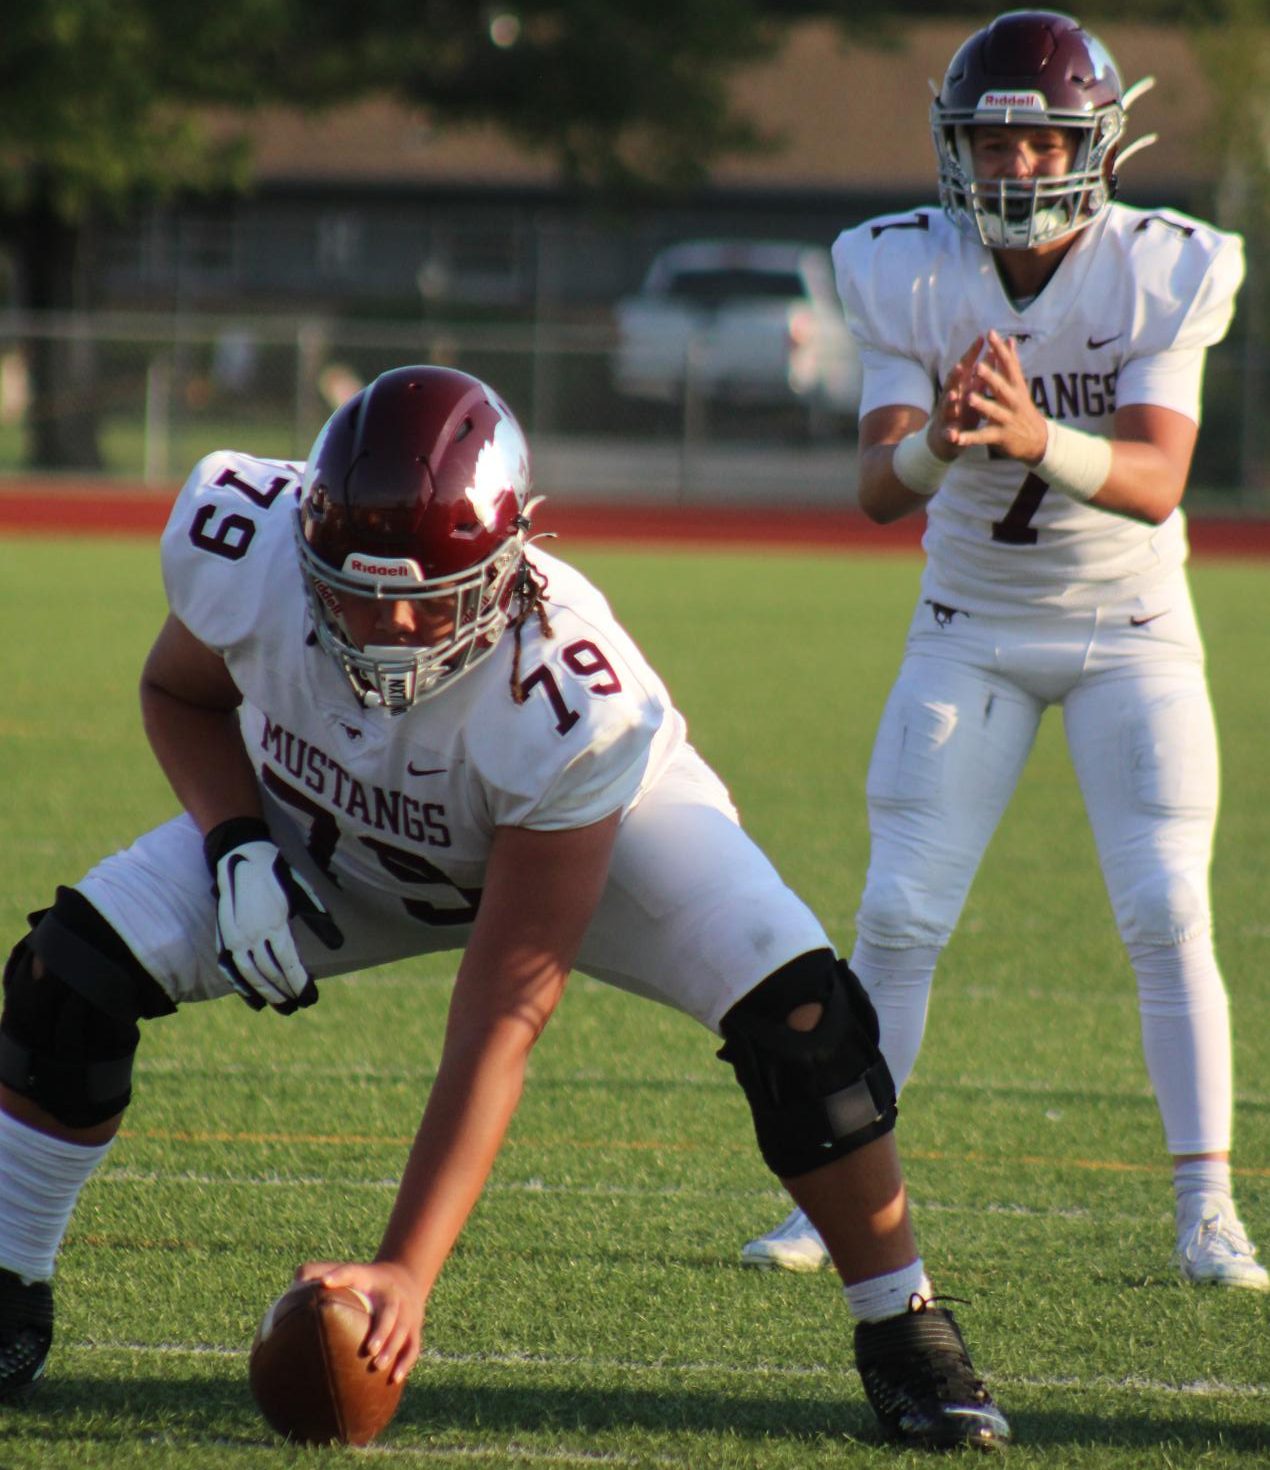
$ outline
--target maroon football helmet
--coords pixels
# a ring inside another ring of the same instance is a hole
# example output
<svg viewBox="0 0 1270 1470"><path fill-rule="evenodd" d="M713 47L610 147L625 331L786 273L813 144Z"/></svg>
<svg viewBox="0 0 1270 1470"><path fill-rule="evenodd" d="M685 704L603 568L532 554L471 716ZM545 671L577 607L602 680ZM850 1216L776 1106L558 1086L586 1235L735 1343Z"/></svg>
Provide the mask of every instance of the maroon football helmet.
<svg viewBox="0 0 1270 1470"><path fill-rule="evenodd" d="M931 124L939 168L940 201L948 217L966 234L992 248L1023 249L1068 236L1098 218L1111 203L1116 185L1112 171L1130 103L1154 83L1147 78L1124 93L1116 64L1103 44L1069 16L1048 10L1009 11L970 37L957 51L931 106ZM967 129L984 124L1061 127L1079 135L1071 173L1035 179L975 179ZM1154 140L1153 134L1120 153L1120 160Z"/></svg>
<svg viewBox="0 0 1270 1470"><path fill-rule="evenodd" d="M297 517L297 541L319 643L344 669L361 703L400 711L433 694L491 653L506 625L531 513L529 452L522 431L507 405L481 380L447 367L413 366L386 371L337 410L318 435L306 465ZM420 601L448 616L449 630L427 646L362 643L350 630L350 606L368 599Z"/></svg>

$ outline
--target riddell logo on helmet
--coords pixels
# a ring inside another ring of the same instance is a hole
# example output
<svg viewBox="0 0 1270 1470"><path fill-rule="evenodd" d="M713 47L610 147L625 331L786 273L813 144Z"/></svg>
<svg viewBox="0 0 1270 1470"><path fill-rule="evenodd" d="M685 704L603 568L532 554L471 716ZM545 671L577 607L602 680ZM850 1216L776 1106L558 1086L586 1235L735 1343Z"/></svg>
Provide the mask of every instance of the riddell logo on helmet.
<svg viewBox="0 0 1270 1470"><path fill-rule="evenodd" d="M1001 92L986 92L981 98L978 104L980 110L1023 109L1041 111L1046 111L1046 100L1041 93L1034 91L1014 92L1005 91Z"/></svg>
<svg viewBox="0 0 1270 1470"><path fill-rule="evenodd" d="M412 558L372 560L356 554L350 554L346 559L343 569L345 573L374 578L418 582L423 580L419 566Z"/></svg>

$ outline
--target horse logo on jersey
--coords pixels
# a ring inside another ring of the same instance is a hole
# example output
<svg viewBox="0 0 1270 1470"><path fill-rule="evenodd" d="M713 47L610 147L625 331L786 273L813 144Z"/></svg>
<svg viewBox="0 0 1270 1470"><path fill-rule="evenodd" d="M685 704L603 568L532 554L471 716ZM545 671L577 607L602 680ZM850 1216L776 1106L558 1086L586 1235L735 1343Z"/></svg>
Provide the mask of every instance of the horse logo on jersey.
<svg viewBox="0 0 1270 1470"><path fill-rule="evenodd" d="M926 604L931 608L937 627L946 628L950 626L957 615L970 616L964 610L936 602L931 599L926 599Z"/></svg>

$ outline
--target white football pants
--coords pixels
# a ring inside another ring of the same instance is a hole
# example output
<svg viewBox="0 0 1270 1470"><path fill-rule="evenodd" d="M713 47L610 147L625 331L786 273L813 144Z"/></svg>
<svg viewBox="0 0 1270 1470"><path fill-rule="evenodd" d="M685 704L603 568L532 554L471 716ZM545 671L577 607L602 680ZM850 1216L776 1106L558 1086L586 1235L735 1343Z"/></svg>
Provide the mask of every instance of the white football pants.
<svg viewBox="0 0 1270 1470"><path fill-rule="evenodd" d="M832 945L820 923L740 826L725 785L691 747L685 747L621 824L604 893L581 946L576 969L610 984L682 1010L717 1032L721 1016L765 977L803 952ZM100 862L77 886L119 934L173 1001L183 1003L226 995L232 988L216 966L215 911L198 829L183 815L141 836L128 848ZM293 931L305 967L319 980L410 956L463 949L471 926L429 924L411 915L397 896L344 878L338 887L314 864L292 810L262 793L273 839L316 890L345 935L342 948L330 952L300 923Z"/></svg>
<svg viewBox="0 0 1270 1470"><path fill-rule="evenodd" d="M900 672L880 722L867 783L872 851L851 963L879 1009L884 1053L901 1088L920 1049L934 965L955 926L980 860L1016 787L1046 708L1061 705L1068 743L1116 920L1137 977L1144 1052L1171 1154L1214 1152L1229 1149L1233 1090L1227 997L1212 946L1209 875L1219 787L1216 736L1204 673L1203 653L1185 577L1178 575L1147 604L1137 598L1086 613L994 618L917 606Z"/></svg>

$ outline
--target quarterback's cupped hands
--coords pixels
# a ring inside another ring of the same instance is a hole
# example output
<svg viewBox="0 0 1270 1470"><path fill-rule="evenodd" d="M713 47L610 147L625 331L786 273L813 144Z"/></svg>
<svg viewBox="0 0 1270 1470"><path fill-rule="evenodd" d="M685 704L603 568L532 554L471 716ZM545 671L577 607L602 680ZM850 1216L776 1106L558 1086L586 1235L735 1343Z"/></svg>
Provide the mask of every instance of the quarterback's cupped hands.
<svg viewBox="0 0 1270 1470"><path fill-rule="evenodd" d="M326 1287L347 1287L359 1292L370 1301L372 1312L372 1326L363 1349L377 1371L387 1371L392 1384L404 1380L421 1353L425 1302L423 1292L415 1278L404 1266L390 1262L362 1263L328 1262L306 1262L295 1271L296 1282L319 1281Z"/></svg>
<svg viewBox="0 0 1270 1470"><path fill-rule="evenodd" d="M950 430L949 439L958 446L984 445L1004 457L1033 464L1037 464L1046 452L1048 440L1045 420L1033 402L1029 385L1022 368L1016 339L1003 337L994 330L986 335L986 348L974 366L965 401L978 421L975 425L957 426Z"/></svg>
<svg viewBox="0 0 1270 1470"><path fill-rule="evenodd" d="M266 824L258 818L234 818L215 827L204 838L204 852L212 874L217 907L216 936L218 966L240 996L257 1011L268 1005L285 1016L317 1002L317 986L299 958L290 922L301 919L328 949L340 948L344 935L310 885L290 867L271 839Z"/></svg>
<svg viewBox="0 0 1270 1470"><path fill-rule="evenodd" d="M970 400L976 381L977 368L985 341L984 336L977 336L947 376L934 409L927 442L930 448L940 459L951 461L959 454L964 444L963 434L978 427L982 416Z"/></svg>

